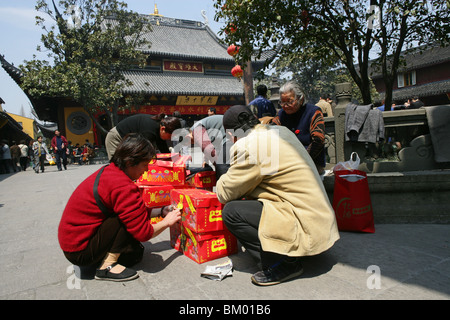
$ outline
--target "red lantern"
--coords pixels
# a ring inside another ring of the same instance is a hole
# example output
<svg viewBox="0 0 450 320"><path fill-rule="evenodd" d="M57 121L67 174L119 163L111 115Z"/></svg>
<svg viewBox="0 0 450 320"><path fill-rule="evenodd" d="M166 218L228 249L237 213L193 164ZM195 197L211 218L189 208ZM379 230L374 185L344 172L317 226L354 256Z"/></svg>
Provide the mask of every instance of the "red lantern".
<svg viewBox="0 0 450 320"><path fill-rule="evenodd" d="M243 71L240 65L236 65L236 66L232 68L231 72L233 76L240 79L243 75Z"/></svg>
<svg viewBox="0 0 450 320"><path fill-rule="evenodd" d="M238 54L239 50L240 47L233 44L228 47L227 52L229 55L234 56Z"/></svg>
<svg viewBox="0 0 450 320"><path fill-rule="evenodd" d="M228 24L225 30L226 35L227 34L231 33L232 34L236 32L237 30L236 26L232 23L231 23L229 24Z"/></svg>

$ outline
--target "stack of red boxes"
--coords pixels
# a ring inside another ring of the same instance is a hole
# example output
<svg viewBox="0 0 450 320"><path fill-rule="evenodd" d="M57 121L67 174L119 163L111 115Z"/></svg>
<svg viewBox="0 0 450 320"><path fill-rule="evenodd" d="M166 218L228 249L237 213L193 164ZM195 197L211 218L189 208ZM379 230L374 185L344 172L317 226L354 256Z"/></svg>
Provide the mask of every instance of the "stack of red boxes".
<svg viewBox="0 0 450 320"><path fill-rule="evenodd" d="M136 183L140 188L142 197L147 207L156 208L171 205L170 191L175 188L185 187L186 173L186 164L192 158L189 156L181 156L175 153L157 154L156 159L151 160L148 165L148 170L140 177ZM159 217L151 219L153 223L159 222L162 218Z"/></svg>
<svg viewBox="0 0 450 320"><path fill-rule="evenodd" d="M222 219L222 210L223 206L218 200L216 194L210 191L202 189L172 189L171 194L172 204L178 207L182 212L182 219L180 223L170 229L170 233L172 246L196 262L201 263L230 255L237 252L237 240L226 228Z"/></svg>
<svg viewBox="0 0 450 320"><path fill-rule="evenodd" d="M156 158L149 163L148 169L139 179L136 183L141 189L141 193L146 205L154 208L166 206L171 204L179 208L182 212L182 218L181 222L170 228L171 246L198 263L201 263L230 255L237 252L237 240L225 227L221 215L223 206L218 200L216 195L212 190L216 183L215 171L207 171L199 172L186 180L190 172L186 169L187 163L191 158L190 156L181 156L177 154L157 154ZM157 218L152 218L152 224L161 220Z"/></svg>

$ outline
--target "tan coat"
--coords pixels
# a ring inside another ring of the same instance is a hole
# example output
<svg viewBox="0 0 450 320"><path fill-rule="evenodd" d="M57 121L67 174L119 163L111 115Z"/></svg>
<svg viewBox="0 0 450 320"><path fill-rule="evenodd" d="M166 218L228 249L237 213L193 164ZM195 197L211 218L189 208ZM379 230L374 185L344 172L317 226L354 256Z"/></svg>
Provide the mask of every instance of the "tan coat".
<svg viewBox="0 0 450 320"><path fill-rule="evenodd" d="M318 106L322 111L322 113L327 114L327 117L331 117L333 116L333 112L331 104L326 101L327 100L321 99L320 99L318 103L315 105Z"/></svg>
<svg viewBox="0 0 450 320"><path fill-rule="evenodd" d="M231 150L231 165L227 173L221 177L217 183L217 193L219 201L223 203L243 198L250 199L257 199L264 203L259 228L259 237L263 250L290 256L306 256L318 254L330 248L339 238L334 212L330 204L323 185L312 160L306 150L293 133L286 128L281 126L257 125L248 136L240 139L234 144Z"/></svg>

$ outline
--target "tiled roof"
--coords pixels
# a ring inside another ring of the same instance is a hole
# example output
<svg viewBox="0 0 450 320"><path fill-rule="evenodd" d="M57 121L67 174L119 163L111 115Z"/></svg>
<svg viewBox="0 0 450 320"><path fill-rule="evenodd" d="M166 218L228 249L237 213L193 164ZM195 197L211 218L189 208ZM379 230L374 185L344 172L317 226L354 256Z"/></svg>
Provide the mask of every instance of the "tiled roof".
<svg viewBox="0 0 450 320"><path fill-rule="evenodd" d="M399 66L398 72L406 72L412 70L423 68L429 66L447 62L450 61L450 46L445 47L435 46L431 46L427 47L423 46L421 47L407 50L402 52L402 56L405 61L405 66ZM373 68L369 67L369 74L372 74L372 78L379 78L383 76L379 68Z"/></svg>
<svg viewBox="0 0 450 320"><path fill-rule="evenodd" d="M243 84L239 80L230 76L219 76L190 73L176 72L164 72L166 73L143 71L128 71L124 73L125 77L134 84L124 89L125 93L140 93L164 95L164 94L179 95L244 95Z"/></svg>
<svg viewBox="0 0 450 320"><path fill-rule="evenodd" d="M444 94L450 92L450 80L442 80L444 81L439 81L421 85L417 85L408 87L401 88L393 91L393 100L397 100L399 101L408 99L414 96L422 97L433 96ZM381 98L384 98L384 92L380 94Z"/></svg>
<svg viewBox="0 0 450 320"><path fill-rule="evenodd" d="M141 36L150 43L150 47L137 48L150 55L184 59L218 61L230 63L236 62L227 52L227 47L215 33L210 28L207 24L197 21L180 19L151 15L140 15L144 18L151 24L151 30ZM252 61L257 66L261 67L266 60L272 60L275 54L275 50L268 50L263 52L260 58L253 57ZM114 24L113 17L110 23Z"/></svg>
<svg viewBox="0 0 450 320"><path fill-rule="evenodd" d="M142 48L143 52L160 56L167 56L186 59L203 59L220 60L230 62L234 62L233 58L227 54L227 47L221 44L219 39L209 27L200 22L159 17L159 24L152 23L152 31L144 34L143 37L152 44L150 49Z"/></svg>
<svg viewBox="0 0 450 320"><path fill-rule="evenodd" d="M19 84L22 82L21 78L23 77L23 73L16 67L12 64L7 61L4 57L4 55L0 55L0 62L2 66L4 69L17 84Z"/></svg>

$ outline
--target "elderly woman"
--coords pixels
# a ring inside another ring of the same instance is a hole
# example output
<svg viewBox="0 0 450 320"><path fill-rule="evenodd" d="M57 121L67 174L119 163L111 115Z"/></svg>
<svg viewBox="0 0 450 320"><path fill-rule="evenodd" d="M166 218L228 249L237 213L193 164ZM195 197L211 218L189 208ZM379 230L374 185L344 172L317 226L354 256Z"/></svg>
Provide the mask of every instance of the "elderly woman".
<svg viewBox="0 0 450 320"><path fill-rule="evenodd" d="M95 278L100 280L123 281L134 279L138 277L138 273L128 267L140 261L143 253L143 247L141 243L147 241L181 219L180 211L176 209L169 212L169 208L155 209L147 208L144 204L137 186L133 181L140 177L147 168L149 162L155 155L155 151L150 142L139 134L128 134L119 145L116 150L110 164L102 168L90 176L77 187L70 198L63 213L59 226L58 235L60 245L67 259L72 263L79 266L97 266ZM161 222L151 225L150 218L158 214L165 218Z"/></svg>
<svg viewBox="0 0 450 320"><path fill-rule="evenodd" d="M319 173L323 174L326 163L325 160L325 127L323 115L320 108L312 104L306 103L306 97L301 87L295 82L291 81L283 85L279 90L280 96L280 101L279 103L282 108L275 119L273 120L276 124L284 126L293 132L306 149L313 160Z"/></svg>

